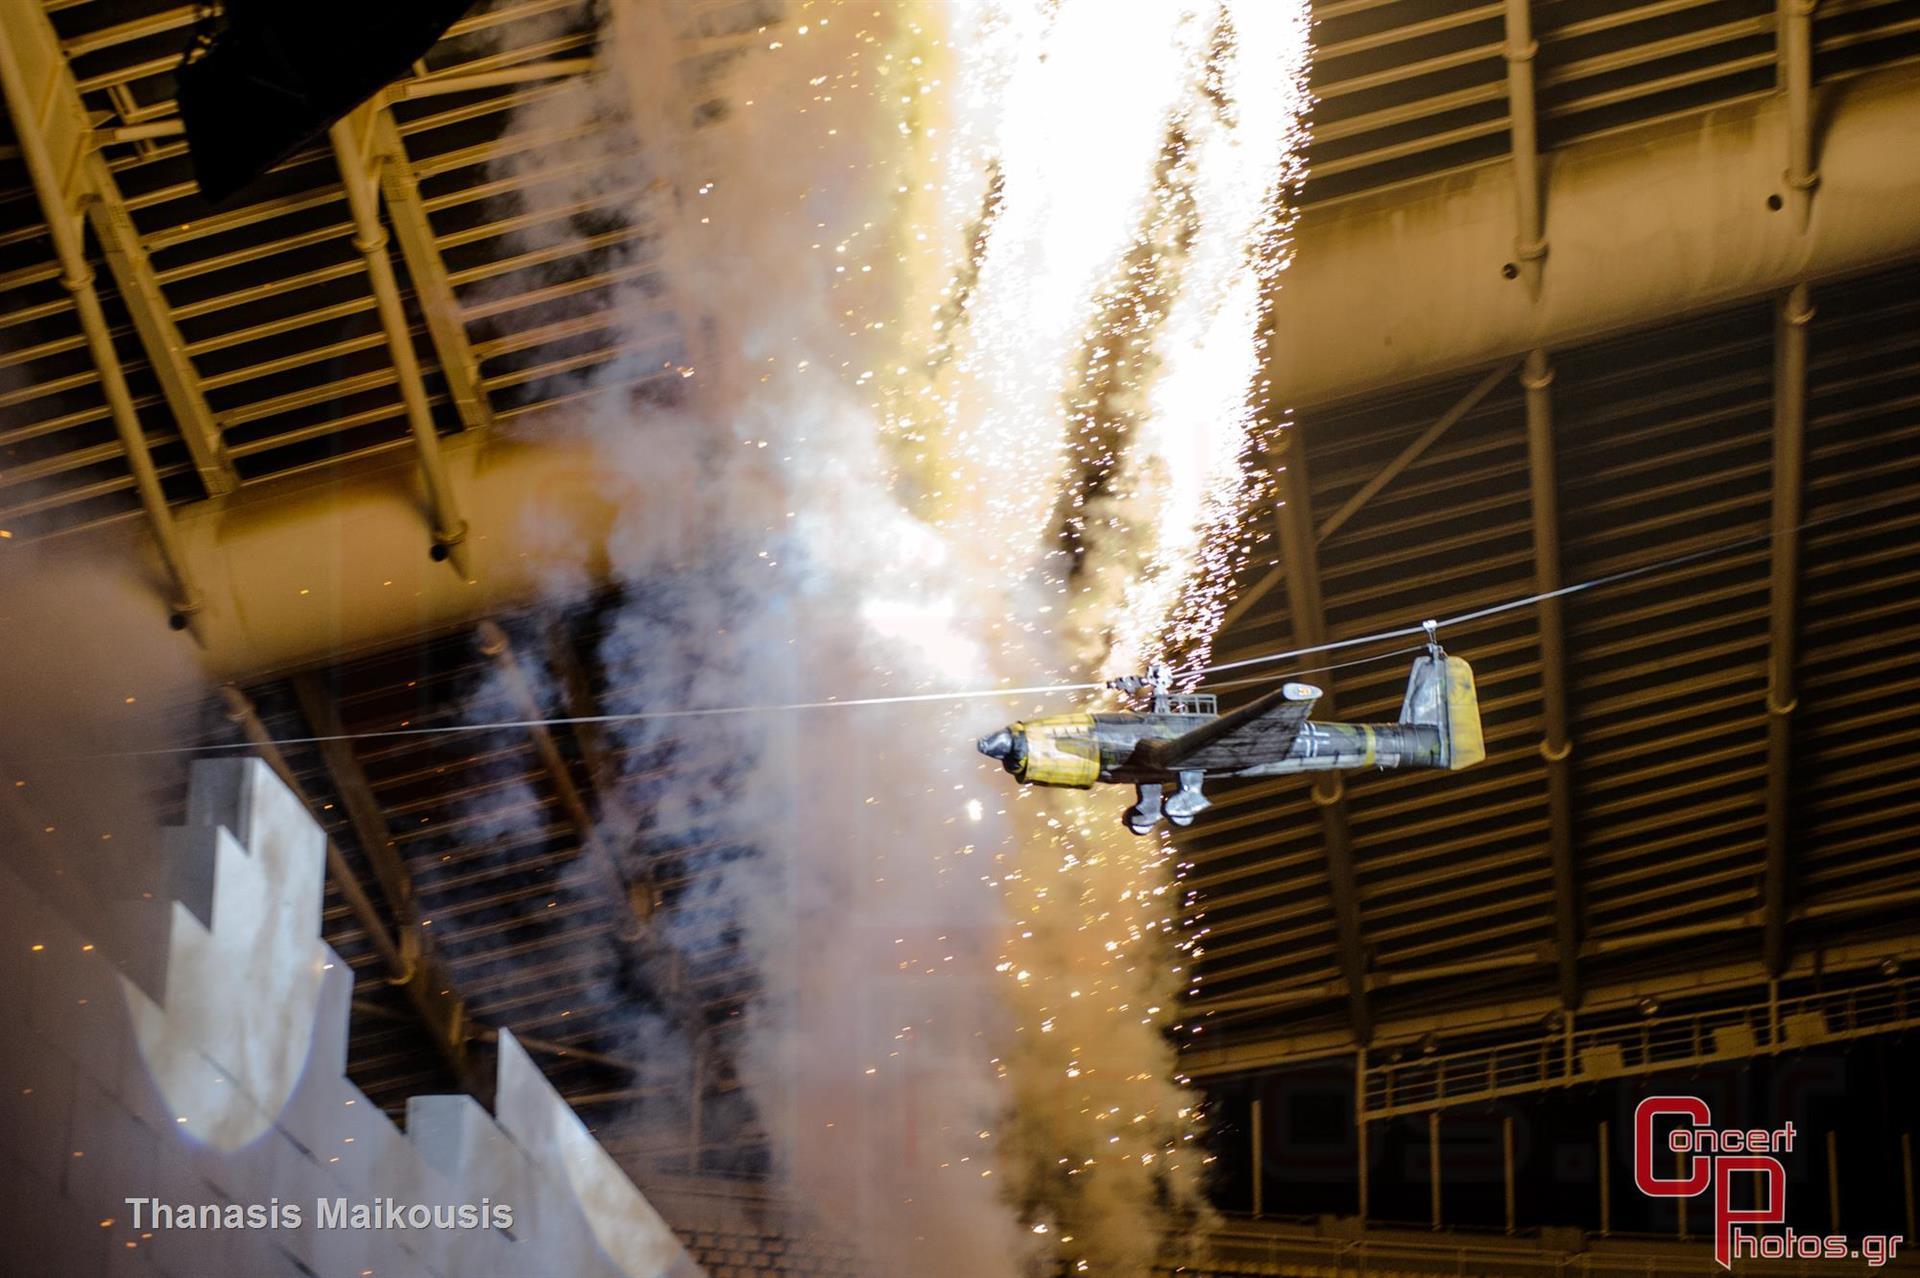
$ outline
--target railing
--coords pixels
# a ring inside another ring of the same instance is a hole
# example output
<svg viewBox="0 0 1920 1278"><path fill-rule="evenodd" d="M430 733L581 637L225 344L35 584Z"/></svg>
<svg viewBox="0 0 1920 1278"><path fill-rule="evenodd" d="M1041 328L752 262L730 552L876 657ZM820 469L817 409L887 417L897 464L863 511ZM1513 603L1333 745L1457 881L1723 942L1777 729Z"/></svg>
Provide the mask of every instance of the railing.
<svg viewBox="0 0 1920 1278"><path fill-rule="evenodd" d="M1230 1274L1275 1276L1345 1274L1487 1275L1502 1278L1655 1278L1660 1275L1723 1275L1705 1242L1688 1245L1661 1238L1617 1235L1603 1240L1570 1229L1502 1239L1462 1236L1455 1231L1429 1238L1376 1228L1361 1230L1351 1221L1331 1221L1331 1232L1298 1223L1264 1227L1243 1221L1228 1222L1212 1233L1206 1256L1180 1271L1191 1278ZM1860 1261L1737 1260L1733 1270L1791 1278L1861 1273ZM1911 1274L1919 1267L1903 1256L1884 1266L1882 1273Z"/></svg>
<svg viewBox="0 0 1920 1278"><path fill-rule="evenodd" d="M1214 694L1195 693L1173 694L1164 695L1165 712L1173 714L1192 715L1214 715L1218 713L1217 698Z"/></svg>
<svg viewBox="0 0 1920 1278"><path fill-rule="evenodd" d="M1895 973L1872 983L1733 1007L1667 1016L1650 1015L1638 1023L1540 1035L1525 1041L1367 1066L1361 1116L1369 1119L1426 1111L1518 1093L1618 1077L1647 1074L1920 1027L1920 978Z"/></svg>

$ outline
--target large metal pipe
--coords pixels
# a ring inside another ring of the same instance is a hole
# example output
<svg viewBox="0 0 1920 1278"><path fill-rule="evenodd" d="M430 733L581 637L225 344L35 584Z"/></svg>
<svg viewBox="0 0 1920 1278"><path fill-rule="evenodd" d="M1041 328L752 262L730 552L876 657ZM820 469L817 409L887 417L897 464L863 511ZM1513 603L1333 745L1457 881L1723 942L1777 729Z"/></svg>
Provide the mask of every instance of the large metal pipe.
<svg viewBox="0 0 1920 1278"><path fill-rule="evenodd" d="M198 664L214 680L240 680L287 673L386 648L406 637L445 632L546 596L557 573L586 582L605 578L605 549L622 496L598 452L587 443L555 439L536 443L463 436L449 439L443 452L449 474L467 499L471 582L431 560L421 534L424 497L410 452L400 449L323 473L247 486L229 498L182 507L177 513L177 544L200 589L202 606L195 622L205 645ZM16 680L97 679L110 660L113 684L134 693L153 691L180 662L165 633L166 607L151 586L157 565L137 526L122 524L95 532L14 545L0 568L0 633L19 658L0 670L0 695Z"/></svg>
<svg viewBox="0 0 1920 1278"><path fill-rule="evenodd" d="M1783 95L1772 95L1557 148L1544 189L1553 218L1553 265L1536 302L1502 271L1513 251L1513 176L1504 162L1310 208L1298 224L1293 261L1274 300L1271 374L1275 401L1299 409L1487 365L1537 347L1557 349L1620 331L1920 256L1920 80L1906 67L1823 85L1819 216L1802 235L1786 212L1769 209L1768 197L1780 195L1789 121Z"/></svg>

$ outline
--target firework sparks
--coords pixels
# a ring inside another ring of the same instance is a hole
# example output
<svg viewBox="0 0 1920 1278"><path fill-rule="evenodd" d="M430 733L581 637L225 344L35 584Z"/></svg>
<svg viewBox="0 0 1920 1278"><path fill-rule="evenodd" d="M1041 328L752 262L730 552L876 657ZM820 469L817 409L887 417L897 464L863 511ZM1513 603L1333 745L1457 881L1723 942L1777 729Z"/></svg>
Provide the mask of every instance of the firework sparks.
<svg viewBox="0 0 1920 1278"><path fill-rule="evenodd" d="M1262 489L1246 470L1257 441L1251 400L1259 388L1261 305L1286 261L1290 194L1299 180L1307 41L1306 7L1260 3L1116 6L1066 0L1047 22L1036 12L953 5L955 98L966 127L951 157L980 166L959 185L985 202L966 226L972 251L943 290L934 341L950 353L926 394L939 413L922 431L946 485L962 492L935 522L985 595L995 594L1026 636L1015 650L1049 674L1090 666L1115 674L1169 649L1201 665L1247 542L1233 532ZM1178 1082L1165 1034L1197 944L1181 937L1182 898L1168 848L1119 835L1110 814L1079 798L1020 795L1013 832L994 854L1012 931L997 964L1018 1021L1015 1045L997 1062L1015 1097L1001 1153L1036 1231L1060 1220L1059 1245L1096 1273L1142 1269L1162 1243L1163 1204L1201 1212L1195 1105ZM1000 677L1031 677L1009 650L996 661Z"/></svg>

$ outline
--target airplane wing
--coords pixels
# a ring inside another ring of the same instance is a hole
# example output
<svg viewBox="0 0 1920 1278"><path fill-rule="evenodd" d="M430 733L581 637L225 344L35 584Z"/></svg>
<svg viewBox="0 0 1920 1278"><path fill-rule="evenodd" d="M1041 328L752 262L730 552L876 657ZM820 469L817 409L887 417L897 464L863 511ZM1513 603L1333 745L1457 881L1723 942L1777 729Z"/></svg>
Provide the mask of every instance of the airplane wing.
<svg viewBox="0 0 1920 1278"><path fill-rule="evenodd" d="M1155 762L1170 770L1193 769L1232 769L1285 758L1298 732L1322 692L1314 686L1291 682L1243 707L1179 736L1156 744Z"/></svg>

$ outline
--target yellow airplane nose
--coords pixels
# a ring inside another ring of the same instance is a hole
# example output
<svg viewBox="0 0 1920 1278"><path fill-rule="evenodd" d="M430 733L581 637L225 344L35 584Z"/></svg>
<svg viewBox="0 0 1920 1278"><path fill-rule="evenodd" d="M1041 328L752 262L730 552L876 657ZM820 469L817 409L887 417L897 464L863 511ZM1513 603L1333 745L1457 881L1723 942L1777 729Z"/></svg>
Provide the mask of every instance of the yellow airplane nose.
<svg viewBox="0 0 1920 1278"><path fill-rule="evenodd" d="M1012 749L1013 741L1011 732L1007 729L1002 729L977 740L977 748L980 753L992 758L1004 760Z"/></svg>

